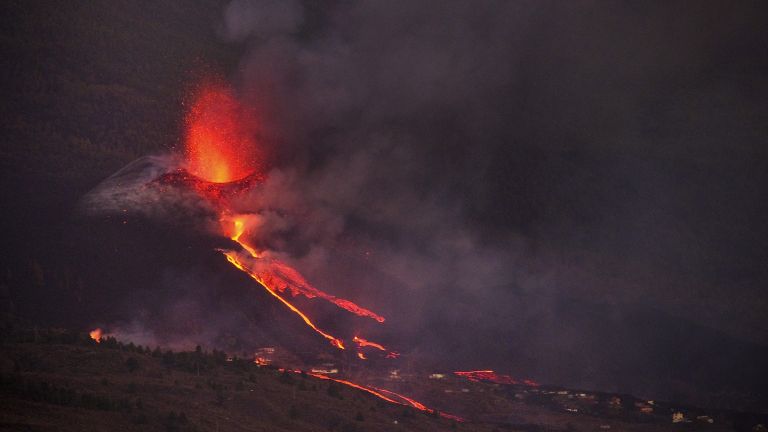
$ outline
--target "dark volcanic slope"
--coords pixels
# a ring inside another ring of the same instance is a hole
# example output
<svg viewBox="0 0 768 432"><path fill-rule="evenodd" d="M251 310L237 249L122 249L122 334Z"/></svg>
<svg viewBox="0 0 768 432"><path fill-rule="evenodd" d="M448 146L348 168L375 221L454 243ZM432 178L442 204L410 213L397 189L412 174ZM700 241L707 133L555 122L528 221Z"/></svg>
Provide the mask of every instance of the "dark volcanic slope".
<svg viewBox="0 0 768 432"><path fill-rule="evenodd" d="M389 404L365 393L309 377L303 378L299 375L284 375L273 369L260 369L251 363L243 361L225 362L223 355L138 353L136 349L75 344L22 343L4 346L0 360L2 371L0 392L0 430L49 431L86 431L93 430L132 431L382 431L391 430L394 420L405 430L433 431L450 429L453 422L425 414L417 410ZM487 427L473 427L472 430L491 430Z"/></svg>

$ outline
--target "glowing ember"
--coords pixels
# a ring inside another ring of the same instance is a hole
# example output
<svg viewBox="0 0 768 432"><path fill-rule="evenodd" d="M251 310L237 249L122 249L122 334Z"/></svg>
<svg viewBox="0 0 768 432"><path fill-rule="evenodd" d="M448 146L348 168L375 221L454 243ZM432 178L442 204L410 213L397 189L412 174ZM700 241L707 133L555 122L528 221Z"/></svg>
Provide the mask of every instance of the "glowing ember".
<svg viewBox="0 0 768 432"><path fill-rule="evenodd" d="M100 328L96 328L89 333L90 338L96 342L99 344L102 336L102 329Z"/></svg>
<svg viewBox="0 0 768 432"><path fill-rule="evenodd" d="M524 384L530 386L538 386L538 384L531 380L524 380L520 382L508 375L498 374L492 370L476 370L474 371L460 371L454 372L455 375L463 377L474 382L482 382L480 381L490 382L498 384L506 384L510 385L515 384Z"/></svg>
<svg viewBox="0 0 768 432"><path fill-rule="evenodd" d="M363 360L367 360L367 358L364 353L360 352L357 352L357 355L359 359Z"/></svg>
<svg viewBox="0 0 768 432"><path fill-rule="evenodd" d="M221 183L230 182L247 177L260 167L262 156L255 142L255 122L250 112L241 105L232 92L224 83L209 81L199 88L191 108L186 117L186 129L185 144L188 169L193 175L210 182Z"/></svg>

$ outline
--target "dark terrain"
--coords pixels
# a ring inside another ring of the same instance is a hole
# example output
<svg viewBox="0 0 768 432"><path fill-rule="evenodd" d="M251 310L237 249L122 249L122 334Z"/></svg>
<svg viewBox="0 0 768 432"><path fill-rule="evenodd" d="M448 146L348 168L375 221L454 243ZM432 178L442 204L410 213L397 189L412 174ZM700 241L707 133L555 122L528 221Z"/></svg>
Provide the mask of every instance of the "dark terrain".
<svg viewBox="0 0 768 432"><path fill-rule="evenodd" d="M85 334L52 329L16 329L5 327L0 358L0 430L29 431L105 430L210 431L218 430L271 431L376 431L381 430L566 431L619 430L633 431L734 430L760 430L758 424L767 422L765 416L693 408L658 401L650 402L629 396L541 387L472 382L455 377L428 380L426 376L406 375L399 379L368 378L374 385L417 396L422 402L463 416L466 422L458 422L414 409L385 402L361 391L300 374L282 372L276 367L258 367L247 359L232 358L219 351L176 352L124 343L108 338L97 344ZM670 421L673 412L682 412L686 421L676 424Z"/></svg>

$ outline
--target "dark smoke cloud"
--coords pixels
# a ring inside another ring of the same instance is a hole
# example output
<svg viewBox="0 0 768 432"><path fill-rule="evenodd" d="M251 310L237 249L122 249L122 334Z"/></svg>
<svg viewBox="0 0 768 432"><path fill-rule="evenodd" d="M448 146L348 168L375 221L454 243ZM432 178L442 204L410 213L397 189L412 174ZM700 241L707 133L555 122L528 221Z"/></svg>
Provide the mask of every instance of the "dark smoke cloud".
<svg viewBox="0 0 768 432"><path fill-rule="evenodd" d="M388 2L332 3L326 8L310 8L299 2L232 2L224 11L223 34L231 40L248 41L250 48L237 78L243 94L261 114L263 141L270 143L279 166L262 199L296 214L314 209L313 219L296 225L297 235L319 248L354 229L370 235L377 247L406 262L440 262L433 255L455 262L470 256L510 263L492 244L516 257L533 241L540 259L556 268L566 278L576 270L587 294L634 301L648 297L680 307L711 274L708 264L721 258L719 241L733 248L741 242L735 227L755 223L758 192L746 191L747 183L765 176L756 170L740 174L744 179L726 178L748 159L761 155L759 126L766 113L764 102L748 95L748 88L765 91L766 80L757 73L766 63L751 55L759 20L750 8L713 4L650 4L642 9L623 4L601 5L586 3L559 5L542 2ZM739 207L747 221L721 221L732 216L709 208L701 194L710 193ZM475 272L497 283L516 280L507 270L491 273ZM595 275L606 263L624 276ZM443 264L435 264L427 279L447 273ZM736 146L729 163L721 162L729 146ZM713 170L723 185L704 179ZM576 269L564 268L561 261L572 261ZM764 326L749 337L765 336ZM711 308L723 297L713 293ZM709 224L715 224L716 235L706 232Z"/></svg>
<svg viewBox="0 0 768 432"><path fill-rule="evenodd" d="M259 242L283 254L323 288L353 291L377 301L397 285L399 319L409 328L448 339L452 336L429 327L458 321L493 334L499 328L517 328L486 344L518 344L531 352L524 354L486 347L490 357L517 356L521 365L542 359L549 369L540 378L567 379L552 372L563 355L572 356L585 346L601 350L600 323L635 326L658 315L695 323L742 340L766 341L768 325L764 318L766 270L765 185L766 68L765 10L757 4L654 2L644 4L576 2L330 2L321 6L308 2L232 1L223 12L221 36L249 46L235 80L243 98L255 108L261 120L260 140L271 149L273 169L265 186L238 205L259 216ZM628 348L603 355L592 353L573 359L583 374L572 380L599 386L639 366L629 360L639 354ZM651 337L642 358L651 363L672 348ZM364 268L368 275L338 275L345 261L348 269ZM654 312L635 322L629 311L650 307ZM656 384L627 381L624 386L654 390ZM608 370L615 359L624 370ZM573 318L573 329L559 323Z"/></svg>

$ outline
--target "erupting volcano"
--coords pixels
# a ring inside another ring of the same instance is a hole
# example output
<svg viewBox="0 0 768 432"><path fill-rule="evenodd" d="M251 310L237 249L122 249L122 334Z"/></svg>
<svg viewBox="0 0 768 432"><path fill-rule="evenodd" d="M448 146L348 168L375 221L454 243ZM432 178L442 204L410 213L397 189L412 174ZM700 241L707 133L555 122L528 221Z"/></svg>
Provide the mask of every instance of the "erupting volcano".
<svg viewBox="0 0 768 432"><path fill-rule="evenodd" d="M247 232L246 220L254 215L237 213L231 206L231 199L249 190L264 181L264 152L256 141L256 123L252 112L240 104L230 88L216 81L209 81L199 88L186 118L186 129L183 167L158 179L160 184L173 186L184 185L197 192L219 215L222 235L236 242L242 250L220 250L230 264L247 274L282 304L301 318L304 323L338 349L344 349L343 341L318 327L309 316L286 298L286 292L293 297L301 295L309 299L323 299L348 312L383 323L384 317L349 300L337 297L322 291L310 284L296 269L276 258L268 251L262 251L247 242L245 236L255 234Z"/></svg>
<svg viewBox="0 0 768 432"><path fill-rule="evenodd" d="M193 211L201 210L205 216L205 227L214 229L215 248L233 268L245 274L291 314L318 336L339 351L332 349L321 354L343 360L345 369L342 373L354 373L357 379L366 380L365 372L377 371L398 361L400 354L381 343L364 337L362 329L380 328L386 321L384 316L351 300L333 295L318 288L287 261L285 252L270 246L269 233L264 226L265 214L272 210L259 188L268 187L266 152L259 146L257 124L251 111L241 105L231 89L219 81L207 81L195 94L185 119L185 146L180 155L142 158L126 167L105 181L91 195L91 205L104 210L125 212L125 207L140 203L139 208L168 201L171 211L177 211L179 207ZM318 369L308 375L362 390L388 402L411 407L427 412L436 412L420 402L390 390L371 385L354 383L345 377L330 377L327 373L339 373L336 368ZM520 383L510 377L487 371L455 372L469 380L511 384ZM331 304L352 319L327 321L327 310L316 304L319 299ZM104 334L98 328L90 334L97 343ZM256 362L261 365L271 364L271 360L256 356ZM449 414L439 413L444 417L455 420L462 420ZM532 382L520 381L525 384L536 385ZM297 372L294 368L284 371Z"/></svg>

